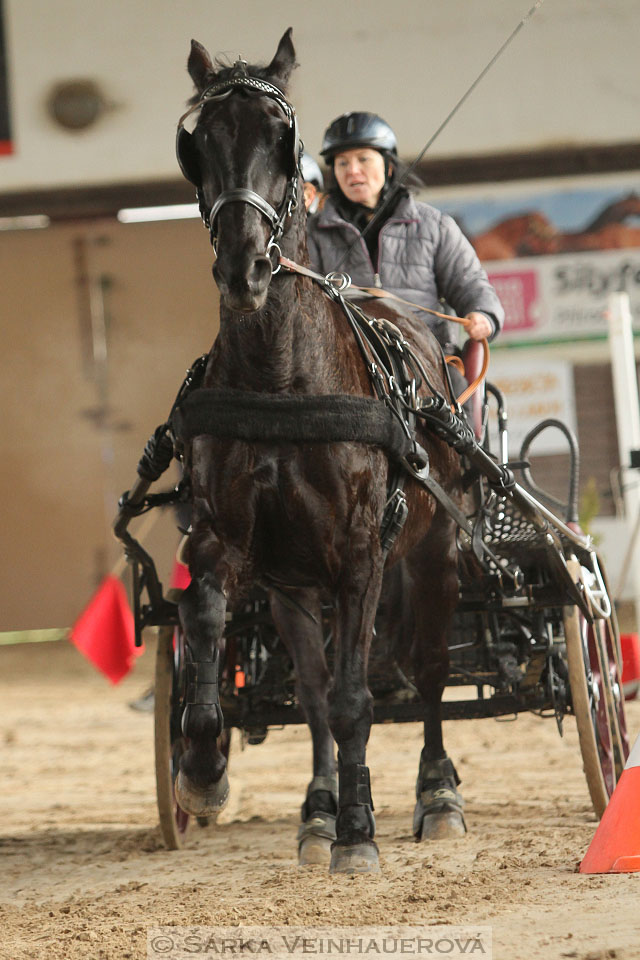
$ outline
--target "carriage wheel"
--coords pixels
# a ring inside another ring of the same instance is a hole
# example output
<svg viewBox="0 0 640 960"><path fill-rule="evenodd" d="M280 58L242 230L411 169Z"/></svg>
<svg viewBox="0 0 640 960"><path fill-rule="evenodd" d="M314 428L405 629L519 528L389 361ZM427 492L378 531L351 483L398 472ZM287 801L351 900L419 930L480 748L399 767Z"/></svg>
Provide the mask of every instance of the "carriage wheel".
<svg viewBox="0 0 640 960"><path fill-rule="evenodd" d="M174 649L174 627L164 626L159 629L156 659L155 684L155 760L157 801L162 837L168 849L175 850L182 846L189 824L190 816L177 805L174 788L180 757L186 746L180 730L179 680L176 667L179 657L179 649ZM176 636L176 648L181 643L181 636Z"/></svg>
<svg viewBox="0 0 640 960"><path fill-rule="evenodd" d="M572 704L577 726L585 776L596 816L601 817L616 784L616 766L614 756L614 743L610 724L607 688L608 675L602 671L597 632L598 621L591 626L576 605L564 609L564 626ZM579 563L569 561L568 566L577 583L580 576Z"/></svg>
<svg viewBox="0 0 640 960"><path fill-rule="evenodd" d="M599 652L603 675L609 722L612 735L613 754L616 778L616 782L622 774L629 752L629 742L627 729L621 678L620 661L618 655L619 646L616 621L612 618L596 621L594 627L597 631Z"/></svg>
<svg viewBox="0 0 640 960"><path fill-rule="evenodd" d="M157 801L162 837L168 849L174 850L182 848L190 823L191 817L180 808L176 800L174 786L181 756L186 748L186 742L181 730L184 690L184 636L180 627L163 626L159 630L156 658L154 714L155 718L155 760ZM230 748L230 730L224 729L218 740L218 747L228 759ZM201 826L206 826L212 818L198 816L197 821ZM177 600L176 595L169 592L169 599Z"/></svg>
<svg viewBox="0 0 640 960"><path fill-rule="evenodd" d="M612 602L610 618L598 621L601 657L601 662L607 663L607 696L610 724L613 736L616 780L621 776L630 750L622 685L622 658L619 629L615 609ZM610 592L606 573L598 557L603 580L609 596Z"/></svg>

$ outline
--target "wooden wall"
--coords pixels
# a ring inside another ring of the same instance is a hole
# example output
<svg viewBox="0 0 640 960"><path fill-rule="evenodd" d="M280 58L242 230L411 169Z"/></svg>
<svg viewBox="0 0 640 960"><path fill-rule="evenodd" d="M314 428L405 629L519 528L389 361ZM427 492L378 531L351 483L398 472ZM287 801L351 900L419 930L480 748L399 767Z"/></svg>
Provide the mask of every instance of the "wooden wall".
<svg viewBox="0 0 640 960"><path fill-rule="evenodd" d="M0 379L3 395L0 486L4 529L0 584L0 630L68 627L87 600L98 581L120 553L110 531L119 494L134 482L137 460L150 433L165 418L191 360L209 349L217 331L217 292L210 272L211 252L199 221L124 226L113 222L61 226L46 230L0 235L0 260L3 270L2 315L3 344L0 353ZM152 539L164 541L159 552L168 568L177 536L170 515L160 521ZM91 350L101 344L100 286L104 296L107 366L103 384Z"/></svg>

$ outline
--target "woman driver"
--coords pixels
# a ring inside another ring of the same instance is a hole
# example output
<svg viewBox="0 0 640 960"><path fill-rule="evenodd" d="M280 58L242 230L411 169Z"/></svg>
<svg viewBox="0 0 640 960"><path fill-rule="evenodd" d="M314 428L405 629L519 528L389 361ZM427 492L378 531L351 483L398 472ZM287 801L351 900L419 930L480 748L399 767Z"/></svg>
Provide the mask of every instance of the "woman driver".
<svg viewBox="0 0 640 960"><path fill-rule="evenodd" d="M442 312L441 298L460 316L468 319L467 335L474 340L494 337L503 325L504 311L472 247L453 219L427 204L415 200L403 186L381 217L363 236L363 231L393 186L398 169L396 137L388 124L377 115L364 112L343 114L332 122L324 134L321 154L333 171L335 181L322 210L308 222L308 243L312 269L324 274L337 269L348 273L355 285L378 286L430 309ZM452 340L449 321L419 312L444 347Z"/></svg>

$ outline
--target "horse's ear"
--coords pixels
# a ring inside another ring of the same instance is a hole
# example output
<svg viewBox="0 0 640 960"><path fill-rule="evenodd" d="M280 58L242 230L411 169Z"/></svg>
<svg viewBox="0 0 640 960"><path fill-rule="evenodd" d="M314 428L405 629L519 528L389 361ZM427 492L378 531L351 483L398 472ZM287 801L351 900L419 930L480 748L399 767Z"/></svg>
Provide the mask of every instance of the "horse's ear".
<svg viewBox="0 0 640 960"><path fill-rule="evenodd" d="M187 65L188 71L198 91L202 93L215 77L215 72L211 58L207 50L198 41L191 39L191 49Z"/></svg>
<svg viewBox="0 0 640 960"><path fill-rule="evenodd" d="M267 69L268 75L277 79L285 86L293 69L296 65L295 55L295 51L292 40L292 28L290 27L284 33L280 41L275 55L271 63Z"/></svg>

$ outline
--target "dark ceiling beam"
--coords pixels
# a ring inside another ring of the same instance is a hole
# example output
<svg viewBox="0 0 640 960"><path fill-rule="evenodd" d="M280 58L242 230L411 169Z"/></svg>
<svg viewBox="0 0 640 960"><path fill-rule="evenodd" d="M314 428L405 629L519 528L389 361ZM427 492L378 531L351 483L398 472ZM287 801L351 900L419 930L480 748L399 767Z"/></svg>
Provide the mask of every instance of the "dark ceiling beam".
<svg viewBox="0 0 640 960"><path fill-rule="evenodd" d="M445 186L463 184L494 182L632 171L640 171L640 142L614 144L552 148L534 151L422 160L416 171L425 184L432 186Z"/></svg>
<svg viewBox="0 0 640 960"><path fill-rule="evenodd" d="M640 141L610 145L581 146L475 156L458 156L422 160L416 171L427 186L437 187L467 184L632 171L640 171ZM195 202L194 189L186 181L176 178L169 180L75 188L52 189L0 194L0 217L8 217L44 214L57 221L112 217L122 208Z"/></svg>
<svg viewBox="0 0 640 960"><path fill-rule="evenodd" d="M195 202L195 189L183 179L138 183L122 183L105 186L98 185L91 187L51 189L25 192L0 194L0 217L10 217L43 214L56 221L102 218L112 218L123 208L189 203Z"/></svg>

